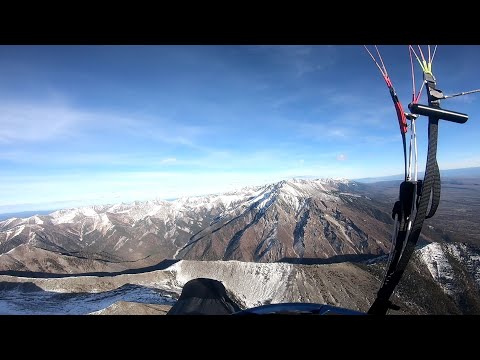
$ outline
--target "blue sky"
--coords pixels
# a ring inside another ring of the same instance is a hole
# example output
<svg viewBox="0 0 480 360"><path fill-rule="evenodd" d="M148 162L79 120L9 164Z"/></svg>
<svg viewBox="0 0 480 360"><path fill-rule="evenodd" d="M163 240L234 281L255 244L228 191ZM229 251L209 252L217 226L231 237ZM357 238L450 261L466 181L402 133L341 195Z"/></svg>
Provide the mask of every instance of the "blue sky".
<svg viewBox="0 0 480 360"><path fill-rule="evenodd" d="M381 75L362 46L258 46L0 46L0 212L31 210L160 198L164 199L219 192L295 177L333 177L356 178L403 173L402 147L394 108ZM470 114L470 120L464 125L441 123L438 160L442 169L480 166L480 148L477 144L480 133L480 94L442 101L442 107ZM447 94L480 88L480 46L439 46L432 66L440 88ZM400 99L406 108L411 99L410 63L407 46L379 46ZM424 166L426 149L426 120L417 121L421 170ZM421 78L417 65L417 91Z"/></svg>

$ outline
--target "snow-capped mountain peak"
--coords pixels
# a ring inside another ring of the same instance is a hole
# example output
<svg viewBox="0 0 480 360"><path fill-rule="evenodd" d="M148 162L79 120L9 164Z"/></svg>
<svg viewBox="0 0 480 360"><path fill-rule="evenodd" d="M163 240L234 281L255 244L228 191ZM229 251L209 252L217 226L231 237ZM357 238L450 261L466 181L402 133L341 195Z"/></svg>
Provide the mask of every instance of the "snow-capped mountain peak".
<svg viewBox="0 0 480 360"><path fill-rule="evenodd" d="M27 243L47 249L60 252L71 251L91 254L97 258L133 260L148 257L154 254L163 254L165 258L181 258L218 260L223 259L275 261L283 257L325 257L348 253L361 253L367 251L380 254L386 250L389 237L383 234L384 223L375 218L366 224L364 220L378 214L377 210L368 215L349 211L350 201L344 201L341 195L353 193L354 189L349 180L321 179L290 179L267 185L247 187L226 193L182 198L171 201L155 199L147 201L84 207L56 211L50 214L26 219L10 219L0 223L0 249L10 250L22 243ZM354 201L367 201L359 195L354 195ZM364 204L360 208L372 205Z"/></svg>

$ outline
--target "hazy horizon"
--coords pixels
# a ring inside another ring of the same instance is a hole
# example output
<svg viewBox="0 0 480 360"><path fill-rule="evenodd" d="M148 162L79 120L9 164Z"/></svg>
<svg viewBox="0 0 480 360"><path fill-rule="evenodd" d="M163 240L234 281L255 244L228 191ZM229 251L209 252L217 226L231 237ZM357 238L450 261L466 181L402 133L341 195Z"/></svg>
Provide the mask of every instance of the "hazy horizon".
<svg viewBox="0 0 480 360"><path fill-rule="evenodd" d="M168 201L172 201L185 196L204 196L217 194L240 189L246 186L259 186L284 180L295 179L320 179L328 177L314 176L293 176L291 177L269 182L252 184L230 188L226 190L220 190L215 192L201 193L192 193L188 195L164 197L166 198L154 197L139 198L125 201L121 200L117 201L106 202L102 200L86 202L83 200L73 200L61 202L56 202L32 204L23 204L0 206L0 220L5 219L5 215L25 213L33 213L38 211L45 214L48 211L54 211L63 209L87 206L106 205L120 203L132 203L135 201L145 201L157 199ZM347 179L349 180L368 183L381 181L396 180L402 179L403 174L395 174L384 176L373 176L365 178ZM456 176L455 171L460 171L460 177L467 176L471 172L475 176L480 176L480 167L470 167L466 168L444 169L440 173L454 174L449 176ZM329 177L334 179L341 179L341 177Z"/></svg>

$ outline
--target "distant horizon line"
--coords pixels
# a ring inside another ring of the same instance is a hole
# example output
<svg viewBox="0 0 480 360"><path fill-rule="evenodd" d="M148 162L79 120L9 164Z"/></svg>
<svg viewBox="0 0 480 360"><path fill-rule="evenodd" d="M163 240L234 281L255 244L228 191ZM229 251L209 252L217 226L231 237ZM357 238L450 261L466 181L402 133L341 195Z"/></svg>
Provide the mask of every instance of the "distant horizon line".
<svg viewBox="0 0 480 360"><path fill-rule="evenodd" d="M107 202L101 204L97 203L88 203L62 207L61 203L68 203L72 204L76 202L81 202L81 200L75 200L59 201L43 206L42 203L36 204L20 204L4 205L7 209L10 205L12 208L19 207L23 209L0 212L0 221L13 217L16 215L31 214L30 216L39 215L45 215L60 210L84 207L93 206L104 206L118 204L130 204L139 201L141 202L155 200L174 201L184 196L164 198L156 197L145 200L121 201L113 203ZM331 177L319 177L303 175L304 176L293 176L276 182L288 180L300 179L311 180L343 180L354 181L364 183L372 183L391 180L391 181L403 179L404 174L397 174L393 175L377 176L359 178ZM457 168L440 170L442 176L460 176L458 177L480 176L480 167ZM227 192L220 192L216 193L200 194L185 197L198 197L221 194ZM457 174L451 175L448 173L461 173L466 172L471 174ZM242 189L249 186L242 186L237 189ZM424 173L422 170L419 175ZM37 210L34 206L38 206ZM256 186L263 186L261 185L253 185Z"/></svg>

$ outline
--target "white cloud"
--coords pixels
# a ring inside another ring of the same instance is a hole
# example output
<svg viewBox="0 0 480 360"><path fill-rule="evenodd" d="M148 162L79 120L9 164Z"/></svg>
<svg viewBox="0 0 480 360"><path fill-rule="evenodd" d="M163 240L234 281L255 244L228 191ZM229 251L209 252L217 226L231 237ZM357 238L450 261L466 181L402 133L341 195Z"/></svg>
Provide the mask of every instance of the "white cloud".
<svg viewBox="0 0 480 360"><path fill-rule="evenodd" d="M321 46L299 45L265 45L261 46L252 46L248 47L251 51L262 52L272 57L269 59L274 63L280 64L290 71L295 78L299 78L307 74L324 69L334 64L336 56L335 49L334 47L322 45Z"/></svg>
<svg viewBox="0 0 480 360"><path fill-rule="evenodd" d="M62 105L40 105L24 103L0 103L0 143L8 144L20 141L29 142L39 142L58 138L64 136L70 136L72 128L81 121L84 115L80 112L72 111L69 108Z"/></svg>
<svg viewBox="0 0 480 360"><path fill-rule="evenodd" d="M215 130L207 126L185 125L178 119L171 119L160 117L152 117L118 114L114 112L102 111L94 112L73 107L57 96L57 100L41 104L30 102L0 102L0 144L16 144L55 141L56 143L73 138L87 142L91 142L91 135L111 136L113 134L120 136L146 138L168 144L182 145L188 147L208 151L207 147L197 144L198 139L207 135Z"/></svg>
<svg viewBox="0 0 480 360"><path fill-rule="evenodd" d="M339 161L343 161L347 160L347 155L343 153L341 153L337 155L336 159Z"/></svg>
<svg viewBox="0 0 480 360"><path fill-rule="evenodd" d="M271 103L271 107L275 109L278 109L286 105L290 105L295 102L300 100L301 98L300 94L293 94L289 95L286 95L282 97L277 98Z"/></svg>
<svg viewBox="0 0 480 360"><path fill-rule="evenodd" d="M172 164L177 162L177 159L175 158L166 158L161 160L160 159L160 164Z"/></svg>
<svg viewBox="0 0 480 360"><path fill-rule="evenodd" d="M316 140L335 139L348 139L355 135L355 131L351 126L350 128L339 126L335 126L330 123L320 123L305 122L296 124L296 131L300 136Z"/></svg>

